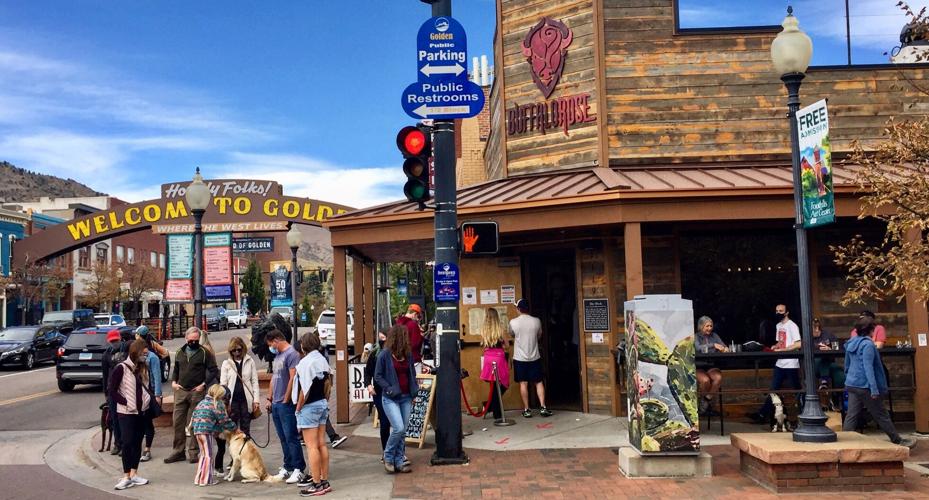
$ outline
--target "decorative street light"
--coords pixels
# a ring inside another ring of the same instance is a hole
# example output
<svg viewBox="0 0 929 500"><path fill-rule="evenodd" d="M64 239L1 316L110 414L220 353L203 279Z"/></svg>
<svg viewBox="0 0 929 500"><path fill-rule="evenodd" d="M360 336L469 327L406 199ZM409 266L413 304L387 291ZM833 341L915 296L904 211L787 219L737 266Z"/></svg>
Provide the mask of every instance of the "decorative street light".
<svg viewBox="0 0 929 500"><path fill-rule="evenodd" d="M117 278L117 288L116 286L117 295L116 299L117 305L117 313L123 314L121 306L121 301L122 279L124 275L123 269L118 267L115 274Z"/></svg>
<svg viewBox="0 0 929 500"><path fill-rule="evenodd" d="M193 246L194 258L194 310L195 324L198 328L202 328L203 278L203 271L202 252L203 244L202 219L206 209L209 205L211 196L209 189L203 180L198 167L191 183L187 188L185 197L194 219L194 242Z"/></svg>
<svg viewBox="0 0 929 500"><path fill-rule="evenodd" d="M286 239L292 253L291 272L292 304L292 318L294 330L294 339L298 338L297 331L297 259L297 252L303 240L303 236L297 228L296 223L291 223L290 229L286 235Z"/></svg>
<svg viewBox="0 0 929 500"><path fill-rule="evenodd" d="M837 438L836 433L824 425L827 419L822 410L815 383L812 331L811 291L807 236L803 223L799 141L798 127L796 114L800 107L799 90L812 55L812 43L809 37L799 29L799 21L792 15L793 9L789 5L787 16L782 23L783 29L771 44L771 54L773 63L788 91L788 118L790 125L790 132L794 189L795 223L799 277L802 335L802 358L805 382L805 395L803 409L799 418L800 424L793 434L794 442L834 442Z"/></svg>

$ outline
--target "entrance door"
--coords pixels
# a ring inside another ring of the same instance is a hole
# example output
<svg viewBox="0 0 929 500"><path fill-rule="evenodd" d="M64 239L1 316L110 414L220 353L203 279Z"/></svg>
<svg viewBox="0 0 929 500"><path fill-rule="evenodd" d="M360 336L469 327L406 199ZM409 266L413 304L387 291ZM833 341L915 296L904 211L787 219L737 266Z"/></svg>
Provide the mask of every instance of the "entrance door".
<svg viewBox="0 0 929 500"><path fill-rule="evenodd" d="M581 398L580 355L576 319L575 252L571 249L535 253L524 256L523 283L527 285L527 297L530 303L530 313L541 320L543 332L540 347L544 369L547 406L554 409L581 411ZM536 404L534 391L530 391Z"/></svg>

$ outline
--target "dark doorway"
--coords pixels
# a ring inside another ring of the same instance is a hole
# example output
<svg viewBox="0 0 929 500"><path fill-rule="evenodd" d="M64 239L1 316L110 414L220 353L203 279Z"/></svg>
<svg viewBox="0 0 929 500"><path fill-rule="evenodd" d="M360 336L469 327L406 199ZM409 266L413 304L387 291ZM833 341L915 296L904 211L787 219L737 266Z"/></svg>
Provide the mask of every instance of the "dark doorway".
<svg viewBox="0 0 929 500"><path fill-rule="evenodd" d="M800 315L796 261L795 233L788 229L769 229L723 230L719 229L680 233L679 240L683 297L693 300L695 318L706 315L713 319L716 331L725 342L734 341L738 343L755 340L771 346L774 342L773 320L776 305L782 301L786 304L793 320L798 323Z"/></svg>
<svg viewBox="0 0 929 500"><path fill-rule="evenodd" d="M540 348L544 369L547 406L554 409L581 411L581 373L576 320L575 253L573 249L565 249L528 254L523 257L523 279L531 309L530 313L541 320L543 330ZM530 390L531 396L535 402L535 392Z"/></svg>

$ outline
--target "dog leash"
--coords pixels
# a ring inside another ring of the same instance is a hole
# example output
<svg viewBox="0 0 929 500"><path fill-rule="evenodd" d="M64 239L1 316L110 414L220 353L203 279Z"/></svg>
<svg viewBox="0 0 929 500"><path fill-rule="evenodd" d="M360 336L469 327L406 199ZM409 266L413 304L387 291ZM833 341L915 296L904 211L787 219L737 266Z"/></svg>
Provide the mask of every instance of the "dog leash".
<svg viewBox="0 0 929 500"><path fill-rule="evenodd" d="M271 415L270 410L267 414L267 426L266 424L267 437L266 441L264 445L260 445L255 439L248 435L247 438L243 443L242 447L243 449L248 440L251 439L255 444L259 448L264 449L268 447L270 443L270 429L272 424L271 419Z"/></svg>

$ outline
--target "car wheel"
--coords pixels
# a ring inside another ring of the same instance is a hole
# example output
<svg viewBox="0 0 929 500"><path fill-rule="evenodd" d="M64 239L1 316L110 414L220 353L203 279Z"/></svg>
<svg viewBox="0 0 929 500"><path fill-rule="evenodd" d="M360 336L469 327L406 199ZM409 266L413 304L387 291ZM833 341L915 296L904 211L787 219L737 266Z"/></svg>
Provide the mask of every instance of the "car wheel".
<svg viewBox="0 0 929 500"><path fill-rule="evenodd" d="M28 352L24 360L23 365L26 370L31 370L35 365L35 354L32 352Z"/></svg>
<svg viewBox="0 0 929 500"><path fill-rule="evenodd" d="M57 384L60 391L65 392L70 392L74 390L75 384L69 381L59 379Z"/></svg>

